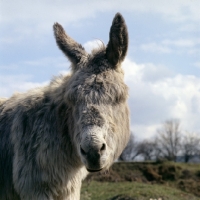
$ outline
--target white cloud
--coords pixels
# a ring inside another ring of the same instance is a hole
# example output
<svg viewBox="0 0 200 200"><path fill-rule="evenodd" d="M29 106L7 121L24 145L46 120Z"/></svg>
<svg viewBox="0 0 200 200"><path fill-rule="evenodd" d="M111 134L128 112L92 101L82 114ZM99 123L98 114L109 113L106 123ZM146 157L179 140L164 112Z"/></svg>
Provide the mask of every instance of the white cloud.
<svg viewBox="0 0 200 200"><path fill-rule="evenodd" d="M156 66L152 64L137 64L128 59L122 64L125 71L125 80L130 90L130 94L129 103L131 111L131 126L134 133L142 138L146 137L150 137L155 134L157 129L161 123L168 119L180 119L182 126L184 130L200 132L199 122L200 110L200 78L194 76L175 74L171 72L165 73L164 66L160 71L160 66ZM155 79L150 76L154 76L157 71L158 75L156 79Z"/></svg>
<svg viewBox="0 0 200 200"><path fill-rule="evenodd" d="M143 43L140 47L142 50L151 52L156 53L154 52L159 53L171 53L171 51L172 51L169 47L158 44L154 42L150 43L144 44Z"/></svg>
<svg viewBox="0 0 200 200"><path fill-rule="evenodd" d="M69 73L70 69L70 64L68 60L65 56L60 56L58 57L46 57L35 60L28 60L19 62L14 64L4 65L0 65L0 70L7 71L5 70L10 70L9 74L7 73L3 75L3 72L0 76L0 97L8 97L12 95L13 93L18 92L26 92L27 90L46 85L49 82L53 75L56 75ZM46 74L48 78L49 76L49 80L44 80L47 78L41 78ZM52 74L52 71L58 71L58 73L56 74ZM37 80L38 77L40 77L40 81ZM24 70L25 68L26 70L26 74L25 74ZM19 71L24 71L21 73L17 71Z"/></svg>
<svg viewBox="0 0 200 200"><path fill-rule="evenodd" d="M69 69L70 65L70 63L68 59L68 58L63 55L64 56L54 57L43 57L36 60L26 60L19 63L18 65L24 65L28 67L34 67L32 66L36 67L37 66L42 67L46 67L50 68L51 67L65 69ZM1 69L1 65L0 67Z"/></svg>
<svg viewBox="0 0 200 200"><path fill-rule="evenodd" d="M66 57L64 56L61 56L57 57L48 57L40 58L36 60L27 60L19 62L14 63L16 64L0 65L0 96L9 96L14 92L18 91L20 92L24 92L29 89L32 88L42 85L49 82L49 80L53 77L61 74L65 74L70 71L70 63Z"/></svg>
<svg viewBox="0 0 200 200"><path fill-rule="evenodd" d="M174 75L174 73L164 66L160 65L155 65L151 63L139 64L136 63L130 60L130 58L126 58L122 65L123 68L125 72L125 81L130 82L128 81L141 82L139 81L144 82L142 81L149 82L154 82L164 78L170 77Z"/></svg>
<svg viewBox="0 0 200 200"><path fill-rule="evenodd" d="M190 32L196 33L194 32L199 32L199 27L195 24L197 23L192 23L192 25L190 21L187 25L187 23L180 26L180 28L178 30L181 32L187 32L185 33Z"/></svg>
<svg viewBox="0 0 200 200"><path fill-rule="evenodd" d="M182 38L180 39L176 39L172 40L168 39L163 40L160 42L153 42L140 45L140 50L141 48L144 52L145 51L156 53L180 53L185 52L189 54L193 54L200 48L198 48L200 44L200 40L197 38L187 39L189 38L182 39Z"/></svg>
<svg viewBox="0 0 200 200"><path fill-rule="evenodd" d="M36 82L31 82L30 79L31 78L30 76L22 75L14 75L2 76L1 74L0 79L0 97L10 97L13 93L20 92L26 92L26 91L34 88L37 87L43 86L48 84L48 82L44 82L40 83Z"/></svg>
<svg viewBox="0 0 200 200"><path fill-rule="evenodd" d="M91 53L92 50L100 47L104 44L101 40L96 40L98 39L90 41L87 42L83 45L85 49L88 53Z"/></svg>
<svg viewBox="0 0 200 200"><path fill-rule="evenodd" d="M177 1L167 0L160 1L154 0L150 1L142 0L124 0L123 3L119 0L115 0L108 1L104 0L100 1L96 1L88 0L87 3L83 1L63 1L65 0L57 1L48 0L38 1L30 1L16 0L11 3L8 1L0 1L1 13L0 22L2 30L7 30L7 32L12 29L9 34L1 38L1 43L11 43L19 41L23 38L28 37L42 37L40 36L49 32L52 26L52 23L57 21L65 26L71 24L79 24L80 20L91 18L95 17L96 13L102 12L111 12L115 11L126 12L126 11L140 13L159 14L163 18L168 21L175 22L180 21L185 22L183 21L198 22L200 19L199 11L200 9L200 1L196 0L175 0ZM13 32L15 34L15 38L12 37Z"/></svg>
<svg viewBox="0 0 200 200"><path fill-rule="evenodd" d="M160 128L161 124L161 122L157 123L159 124L154 123L156 124L147 125L139 124L135 124L131 126L131 130L133 131L134 137L135 135L138 140L146 139L150 139L155 136L156 131Z"/></svg>
<svg viewBox="0 0 200 200"><path fill-rule="evenodd" d="M193 63L194 66L198 68L200 68L200 62L197 62Z"/></svg>
<svg viewBox="0 0 200 200"><path fill-rule="evenodd" d="M1 22L9 22L15 20L19 20L23 22L25 20L30 21L30 23L36 19L41 21L46 21L54 19L55 15L59 19L67 21L65 22L70 22L78 20L82 18L94 16L94 13L98 11L107 11L118 10L144 12L155 13L159 13L166 17L175 20L186 20L186 19L198 21L200 18L199 14L200 2L197 0L175 0L177 1L169 0L158 1L156 0L149 1L143 0L138 1L136 0L124 0L123 3L119 0L114 0L108 1L104 0L100 1L96 1L88 0L87 3L80 1L66 1L62 0L58 2L50 0L37 1L33 2L29 0L25 1L21 0L17 0L11 3L5 1L1 1Z"/></svg>
<svg viewBox="0 0 200 200"><path fill-rule="evenodd" d="M179 39L177 40L166 40L162 41L162 44L168 46L172 46L181 47L188 48L193 47L199 44L200 44L200 40L198 39Z"/></svg>

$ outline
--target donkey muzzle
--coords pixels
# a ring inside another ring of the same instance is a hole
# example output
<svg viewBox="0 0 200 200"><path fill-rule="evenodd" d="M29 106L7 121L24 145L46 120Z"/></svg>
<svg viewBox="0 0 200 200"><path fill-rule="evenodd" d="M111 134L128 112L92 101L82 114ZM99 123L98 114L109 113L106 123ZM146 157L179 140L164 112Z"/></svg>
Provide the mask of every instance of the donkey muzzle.
<svg viewBox="0 0 200 200"><path fill-rule="evenodd" d="M81 157L82 156L84 161L84 165L85 163L87 170L90 172L94 172L99 171L104 168L103 167L105 163L106 151L106 143L102 143L99 145L93 146L89 146L89 148L85 146L80 146Z"/></svg>

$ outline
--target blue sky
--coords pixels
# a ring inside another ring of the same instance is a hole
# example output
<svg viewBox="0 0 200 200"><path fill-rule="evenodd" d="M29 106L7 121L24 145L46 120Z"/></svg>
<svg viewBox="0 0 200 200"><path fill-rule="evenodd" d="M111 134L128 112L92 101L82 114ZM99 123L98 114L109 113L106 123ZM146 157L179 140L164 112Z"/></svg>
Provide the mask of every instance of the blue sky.
<svg viewBox="0 0 200 200"><path fill-rule="evenodd" d="M25 1L20 0L10 1L0 0L0 96L5 97L9 97L15 92L24 92L31 88L43 86L48 83L53 76L68 72L70 63L58 49L53 36L52 25L56 22L62 24L68 34L77 41L85 46L88 51L98 45L98 38L107 45L110 26L113 18L116 12L121 12L125 19L128 27L130 41L128 54L126 59L123 64L125 72L125 80L130 89L130 95L129 102L131 113L131 128L138 138L147 138L153 136L164 120L176 118L180 120L183 131L195 132L200 134L200 38L200 0L164 0L160 1L154 0L115 0L105 1L107 0L95 1L90 0L84 1L61 0Z"/></svg>

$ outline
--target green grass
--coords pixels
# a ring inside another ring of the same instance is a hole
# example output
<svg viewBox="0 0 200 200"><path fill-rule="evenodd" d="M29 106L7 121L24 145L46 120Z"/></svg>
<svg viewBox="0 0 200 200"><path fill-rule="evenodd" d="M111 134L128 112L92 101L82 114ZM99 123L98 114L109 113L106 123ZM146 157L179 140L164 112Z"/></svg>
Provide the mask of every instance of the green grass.
<svg viewBox="0 0 200 200"><path fill-rule="evenodd" d="M150 162L146 163L128 163L122 162L120 163L115 163L111 168L109 174L103 174L95 173L89 175L86 181L84 181L81 193L81 200L109 200L113 197L119 195L126 195L130 197L134 198L134 200L143 200L156 199L160 198L163 200L200 200L200 164L190 164L169 162L157 163Z"/></svg>
<svg viewBox="0 0 200 200"><path fill-rule="evenodd" d="M156 199L160 198L163 200L199 200L200 198L190 194L184 192L172 187L164 185L152 184L148 184L133 182L120 182L116 183L106 182L101 182L91 181L89 184L85 182L82 187L81 196L81 200L108 200L115 196L119 194L123 194L134 198L138 200L148 200L151 198Z"/></svg>

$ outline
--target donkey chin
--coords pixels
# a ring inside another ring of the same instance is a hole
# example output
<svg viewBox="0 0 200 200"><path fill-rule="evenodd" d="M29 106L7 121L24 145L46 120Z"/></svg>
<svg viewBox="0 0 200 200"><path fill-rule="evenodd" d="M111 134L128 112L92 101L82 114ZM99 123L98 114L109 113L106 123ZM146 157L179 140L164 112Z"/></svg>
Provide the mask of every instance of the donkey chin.
<svg viewBox="0 0 200 200"><path fill-rule="evenodd" d="M92 172L97 172L107 168L108 163L107 162L109 157L107 144L104 138L105 136L101 133L106 131L104 131L98 128L92 127L94 128L91 128L87 129L83 135L80 146L80 155L81 159L87 170L87 171Z"/></svg>

